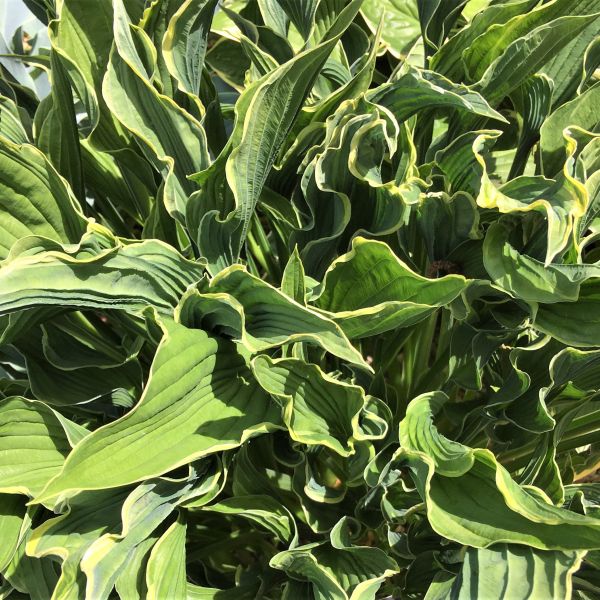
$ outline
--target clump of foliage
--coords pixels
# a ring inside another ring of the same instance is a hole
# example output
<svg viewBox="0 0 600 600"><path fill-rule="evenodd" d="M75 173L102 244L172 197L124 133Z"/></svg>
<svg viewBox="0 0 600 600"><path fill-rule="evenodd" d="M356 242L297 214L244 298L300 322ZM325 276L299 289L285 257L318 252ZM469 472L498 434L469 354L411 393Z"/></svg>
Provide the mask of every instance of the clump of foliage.
<svg viewBox="0 0 600 600"><path fill-rule="evenodd" d="M27 0L27 4L48 27L49 48L14 42L12 61L31 74L48 73L51 93L42 98L3 66L0 105L0 596L48 600L260 598L354 600L381 598L600 598L600 399L600 0L224 0Z"/></svg>

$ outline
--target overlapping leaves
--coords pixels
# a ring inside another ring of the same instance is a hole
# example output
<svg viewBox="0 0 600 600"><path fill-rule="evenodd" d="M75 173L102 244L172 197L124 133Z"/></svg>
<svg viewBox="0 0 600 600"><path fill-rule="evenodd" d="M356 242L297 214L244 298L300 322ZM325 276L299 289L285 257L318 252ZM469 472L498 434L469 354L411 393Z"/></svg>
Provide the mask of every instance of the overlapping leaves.
<svg viewBox="0 0 600 600"><path fill-rule="evenodd" d="M600 152L598 87L600 2L333 0L97 0L24 0L49 36L32 40L19 28L2 53L0 83L0 595L45 600L244 598L362 600L372 598L591 598L600 594L600 432ZM50 94L38 96L47 80Z"/></svg>

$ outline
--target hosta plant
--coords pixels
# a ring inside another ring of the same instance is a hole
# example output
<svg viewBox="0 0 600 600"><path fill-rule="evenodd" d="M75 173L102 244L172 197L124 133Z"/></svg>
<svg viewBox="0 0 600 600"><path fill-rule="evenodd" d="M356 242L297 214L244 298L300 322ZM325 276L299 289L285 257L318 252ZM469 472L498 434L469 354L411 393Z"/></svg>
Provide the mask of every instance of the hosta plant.
<svg viewBox="0 0 600 600"><path fill-rule="evenodd" d="M366 600L377 598L588 599L600 597L600 85L600 0L187 0L25 0L48 33L47 45L18 28L2 58L0 95L0 597L63 600L209 599ZM47 96L30 82L50 81Z"/></svg>

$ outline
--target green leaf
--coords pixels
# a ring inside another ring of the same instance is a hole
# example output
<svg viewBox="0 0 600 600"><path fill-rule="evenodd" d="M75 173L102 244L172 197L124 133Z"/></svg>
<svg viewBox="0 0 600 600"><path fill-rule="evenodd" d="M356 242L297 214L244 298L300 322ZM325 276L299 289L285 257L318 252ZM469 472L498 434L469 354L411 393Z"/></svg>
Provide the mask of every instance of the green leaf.
<svg viewBox="0 0 600 600"><path fill-rule="evenodd" d="M44 502L64 495L71 496L81 491L116 487L156 476L209 454L238 446L246 439L273 429L278 422L273 406L254 382L245 360L233 343L217 339L203 332L172 323L166 323L164 337L158 349L144 394L134 409L120 419L96 430L82 441L70 455L63 469L46 487L35 502ZM162 430L170 432L163 436Z"/></svg>
<svg viewBox="0 0 600 600"><path fill-rule="evenodd" d="M75 308L107 308L137 311L149 305L156 307L161 312L171 312L187 287L200 278L203 270L199 264L186 260L167 244L153 240L106 248L105 243L115 244L114 239L104 238L105 232L93 229L78 246L63 246L42 238L27 238L14 247L11 255L0 268L0 313L4 314L36 306L69 306Z"/></svg>
<svg viewBox="0 0 600 600"><path fill-rule="evenodd" d="M192 0L186 0L172 17L162 43L162 50L165 61L171 75L178 81L179 85L184 92L198 96L202 80L202 71L208 43L208 37L217 0L204 0L199 3Z"/></svg>
<svg viewBox="0 0 600 600"><path fill-rule="evenodd" d="M515 16L504 23L489 27L486 32L475 39L472 43L463 53L463 60L472 80L476 81L482 77L489 66L505 52L512 43L522 38L540 26L545 26L562 16L582 14L578 10L572 11L572 4L565 0L557 0L557 1L541 5L532 10Z"/></svg>
<svg viewBox="0 0 600 600"><path fill-rule="evenodd" d="M304 268L296 246L284 270L281 286L281 291L298 303L304 305L306 302L306 294L305 273Z"/></svg>
<svg viewBox="0 0 600 600"><path fill-rule="evenodd" d="M349 363L366 367L362 356L351 344L342 331L333 321L315 311L301 305L265 282L251 275L241 266L235 265L222 271L208 283L204 280L197 289L192 289L185 295L177 312L179 320L189 326L201 326L239 340L252 353L294 342L305 341L319 346ZM269 307L270 314L277 317L265 319L265 307Z"/></svg>
<svg viewBox="0 0 600 600"><path fill-rule="evenodd" d="M290 128L313 84L318 73L337 42L356 14L363 0L353 0L335 22L321 44L300 54L249 88L245 93L248 98L239 101L248 108L246 114L237 114L236 127L243 128L239 143L228 158L226 168L227 180L234 194L237 208L236 217L240 222L238 254L247 232L251 218L270 169L273 165Z"/></svg>
<svg viewBox="0 0 600 600"><path fill-rule="evenodd" d="M426 504L428 519L434 530L443 536L469 546L484 548L498 542L514 542L542 550L560 550L565 551L598 548L600 520L584 516L553 506L540 490L525 490L514 481L489 450L468 448L441 435L432 423L433 418L447 400L444 393L435 392L418 397L412 401L400 428L401 447L396 457L410 468L418 490Z"/></svg>
<svg viewBox="0 0 600 600"><path fill-rule="evenodd" d="M58 473L71 449L70 442L62 422L52 410L43 403L16 397L0 400L0 426L2 433L0 440L0 488L3 493L25 494L31 496L37 495L50 479Z"/></svg>
<svg viewBox="0 0 600 600"><path fill-rule="evenodd" d="M167 96L158 92L152 84L152 73L148 73L146 67L136 48L136 44L150 54L142 58L151 60L152 54L148 49L150 42L143 31L130 23L121 0L116 0L114 23L115 49L111 55L103 86L103 94L109 108L122 124L140 140L142 150L147 158L162 174L165 183L164 200L166 207L173 216L183 221L188 196L195 190L195 186L186 176L202 170L208 166L208 152L205 132L199 122Z"/></svg>
<svg viewBox="0 0 600 600"><path fill-rule="evenodd" d="M490 64L477 83L476 88L493 106L514 90L530 76L539 70L574 37L587 27L593 17L585 16L565 16L531 30L508 45L495 61Z"/></svg>
<svg viewBox="0 0 600 600"><path fill-rule="evenodd" d="M563 301L574 301L578 299L581 286L586 280L600 275L597 265L574 265L546 264L529 256L520 253L510 242L514 222L503 218L490 226L487 232L483 248L483 261L491 280L518 298L531 302L552 303Z"/></svg>
<svg viewBox="0 0 600 600"><path fill-rule="evenodd" d="M442 76L432 71L422 70L408 66L391 82L378 87L375 91L369 94L370 100L390 110L399 122L403 121L425 108L453 108L501 121L506 121L502 115L489 106L485 98L476 91L464 85L454 83Z"/></svg>
<svg viewBox="0 0 600 600"><path fill-rule="evenodd" d="M500 544L491 548L483 549L468 549L460 572L446 598L460 599L476 597L490 599L510 598L516 600L525 600L531 598L571 598L573 573L581 566L583 554L579 552L558 552L542 551L515 545Z"/></svg>
<svg viewBox="0 0 600 600"><path fill-rule="evenodd" d="M555 180L547 180L543 178L524 176L513 180L497 188L489 177L484 158L480 152L486 137L485 133L473 143L475 156L482 169L481 185L477 199L478 206L487 209L497 209L503 213L525 213L531 211L541 212L547 219L547 245L544 263L549 264L559 253L563 252L578 230L578 223L587 211L589 199L585 187L573 177L572 168L577 145L576 141L571 136L565 135L568 159L565 163L562 172L558 174ZM573 238L572 243L576 248L577 240Z"/></svg>
<svg viewBox="0 0 600 600"><path fill-rule="evenodd" d="M539 3L535 0L514 0L507 3L492 3L474 16L468 26L460 29L444 44L439 49L432 57L430 61L431 68L456 82L466 77L466 66L463 60L463 53L473 47L474 42L481 36L487 32L503 30L499 26L508 22L515 17L528 14L532 8Z"/></svg>
<svg viewBox="0 0 600 600"><path fill-rule="evenodd" d="M375 31L380 21L383 20L382 39L386 44L390 53L397 58L404 58L420 36L421 32L417 4L417 0L391 0L387 2L383 0L366 0L360 9L371 31Z"/></svg>
<svg viewBox="0 0 600 600"><path fill-rule="evenodd" d="M350 252L336 260L326 273L316 305L338 323L350 338L370 336L399 327L408 327L424 319L440 307L448 304L460 295L467 285L463 276L449 275L436 280L426 278L414 272L394 255L385 243L355 237Z"/></svg>
<svg viewBox="0 0 600 600"><path fill-rule="evenodd" d="M146 578L148 598L154 600L159 600L166 598L177 600L183 600L187 599L186 590L186 554L185 550L186 530L186 523L178 518L167 530L156 543L153 547L148 561Z"/></svg>
<svg viewBox="0 0 600 600"><path fill-rule="evenodd" d="M271 561L271 566L284 571L294 579L311 583L314 596L338 600L373 600L384 579L391 576L398 570L395 562L378 548L351 545L341 531L346 524L343 519L331 532L331 542L323 544L315 543L297 547L277 554Z"/></svg>
<svg viewBox="0 0 600 600"><path fill-rule="evenodd" d="M56 585L58 577L54 563L51 559L45 558L40 560L29 557L25 552L26 544L31 532L27 530L23 535L16 553L10 564L3 572L3 578L15 589L33 600L45 600L50 597Z"/></svg>
<svg viewBox="0 0 600 600"><path fill-rule="evenodd" d="M313 28L317 9L319 2L318 0L277 0L277 1L301 35L305 40L309 38Z"/></svg>
<svg viewBox="0 0 600 600"><path fill-rule="evenodd" d="M0 572L4 572L12 559L18 548L22 531L25 527L26 509L24 498L16 494L0 494L0 531L2 531L2 539L3 543L0 552Z"/></svg>
<svg viewBox="0 0 600 600"><path fill-rule="evenodd" d="M67 180L76 197L83 201L85 197L81 153L75 110L72 101L73 92L64 67L57 52L51 50L52 95L44 101L50 106L41 103L43 122L37 123L40 110L36 113L37 145L46 155L60 174Z"/></svg>
<svg viewBox="0 0 600 600"><path fill-rule="evenodd" d="M544 123L541 128L540 144L542 153L543 172L548 176L552 176L558 172L565 159L564 144L564 139L569 139L569 128L575 126L591 130L600 122L600 110L598 106L600 99L600 85L596 85L591 88L556 110Z"/></svg>
<svg viewBox="0 0 600 600"><path fill-rule="evenodd" d="M30 235L40 235L56 241L68 243L77 243L85 231L85 220L75 198L65 182L40 151L28 144L17 145L7 139L0 139L0 258L5 259L14 243L21 238Z"/></svg>
<svg viewBox="0 0 600 600"><path fill-rule="evenodd" d="M336 381L325 374L316 366L296 359L282 359L274 361L267 356L259 356L253 360L252 366L254 374L262 387L280 403L284 422L292 439L306 445L323 445L346 457L354 452L354 441L365 437L360 428L359 419L365 406L366 399L363 390L359 387Z"/></svg>
<svg viewBox="0 0 600 600"><path fill-rule="evenodd" d="M598 29L600 21L600 15L596 15L596 19L590 19L588 26L581 32L547 64L543 68L543 72L555 82L555 87L552 106L557 107L570 100L575 94L580 92L580 86L584 84L598 64ZM600 2L590 2L588 12L600 13Z"/></svg>
<svg viewBox="0 0 600 600"><path fill-rule="evenodd" d="M61 574L54 592L58 597L66 597L84 595L86 585L85 576L79 566L86 551L97 539L106 533L116 531L121 523L121 512L122 504L128 494L127 490L111 490L99 492L88 492L70 500L68 510L63 514L47 520L32 531L26 549L29 556L40 558L47 556L56 556L62 560Z"/></svg>
<svg viewBox="0 0 600 600"><path fill-rule="evenodd" d="M85 596L106 600L121 573L126 572L128 559L135 551L137 547L142 545L148 551L148 540L152 538L153 533L176 509L178 504L190 490L194 483L184 480L158 479L145 482L133 490L123 503L121 512L122 524L121 533L106 533L97 537L85 552L80 567L86 577ZM148 561L147 575L148 583L154 586L168 585L169 581L161 577L165 572L156 572L156 568L165 563L163 552L159 550L154 555L154 565L150 573L150 557ZM166 545L175 544L171 551L176 553L181 531L175 526L167 537L163 538L162 551ZM176 573L176 564L180 557L176 555L173 558Z"/></svg>
<svg viewBox="0 0 600 600"><path fill-rule="evenodd" d="M295 524L292 516L286 508L273 498L263 495L249 495L230 498L203 508L203 512L234 516L251 521L271 533L283 543L290 543L296 535Z"/></svg>
<svg viewBox="0 0 600 600"><path fill-rule="evenodd" d="M23 119L24 116L15 102L9 98L0 95L0 136L15 144L26 144L30 142L29 135L24 125L23 121L28 122Z"/></svg>
<svg viewBox="0 0 600 600"><path fill-rule="evenodd" d="M595 309L596 303L600 297L600 287L597 277L593 277L581 285L577 300L569 302L556 302L552 304L540 305L535 313L534 324L537 329L552 336L565 344L584 348L597 346L597 336L600 331L600 317Z"/></svg>

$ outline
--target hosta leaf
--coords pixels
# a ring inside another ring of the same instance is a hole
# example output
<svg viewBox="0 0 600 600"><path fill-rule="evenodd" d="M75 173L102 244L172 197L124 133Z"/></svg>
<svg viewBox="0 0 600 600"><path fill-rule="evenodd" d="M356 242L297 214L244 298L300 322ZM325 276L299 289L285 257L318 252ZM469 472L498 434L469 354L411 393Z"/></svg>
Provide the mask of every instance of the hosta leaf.
<svg viewBox="0 0 600 600"><path fill-rule="evenodd" d="M581 284L579 295L576 301L540 305L535 314L534 324L537 329L552 336L566 344L578 347L596 347L598 343L598 335L600 331L600 315L596 308L596 303L600 297L600 284L596 276Z"/></svg>
<svg viewBox="0 0 600 600"><path fill-rule="evenodd" d="M522 175L526 167L530 150L539 139L539 130L550 112L555 82L544 75L535 75L528 79L513 95L513 99L517 108L523 119L523 123L516 152L509 175L509 179Z"/></svg>
<svg viewBox="0 0 600 600"><path fill-rule="evenodd" d="M480 79L488 67L505 52L510 45L538 27L549 24L555 19L570 14L582 14L578 11L571 12L572 5L566 0L558 0L554 2L547 3L518 15L501 24L488 28L486 32L476 38L473 42L463 53L463 61L473 81Z"/></svg>
<svg viewBox="0 0 600 600"><path fill-rule="evenodd" d="M146 578L148 598L154 600L159 600L166 598L177 600L186 600L186 554L185 550L186 530L186 523L178 518L160 538L153 547L148 561Z"/></svg>
<svg viewBox="0 0 600 600"><path fill-rule="evenodd" d="M203 512L214 513L224 515L237 516L255 523L275 536L283 543L290 543L296 535L296 527L292 516L286 508L273 498L262 495L249 495L230 498L203 508Z"/></svg>
<svg viewBox="0 0 600 600"><path fill-rule="evenodd" d="M300 54L244 92L252 98L247 105L248 114L238 116L237 127L243 127L239 144L228 158L226 167L227 179L235 197L241 229L239 235L240 247L245 239L250 219L264 185L269 170L273 165L294 119L298 113L320 69L335 45L358 11L362 0L353 0L342 12L322 42L317 46Z"/></svg>
<svg viewBox="0 0 600 600"><path fill-rule="evenodd" d="M542 162L544 173L548 176L553 176L559 171L565 159L564 144L564 139L569 137L568 127L576 126L591 130L600 122L600 111L598 107L600 100L600 85L595 85L574 99L559 108L546 120L541 128L540 144L542 153Z"/></svg>
<svg viewBox="0 0 600 600"><path fill-rule="evenodd" d="M258 0L259 9L266 26L282 37L286 37L288 29L289 19L279 0Z"/></svg>
<svg viewBox="0 0 600 600"><path fill-rule="evenodd" d="M373 41L370 50L367 55L361 58L362 62L362 67L355 72L353 77L342 85L336 90L318 102L304 107L297 119L292 133L297 131L299 135L307 131L306 126L311 122L316 122L325 121L327 117L332 113L346 100L354 98L367 90L372 81L377 55L379 48L380 35L377 33Z"/></svg>
<svg viewBox="0 0 600 600"><path fill-rule="evenodd" d="M284 270L281 287L282 292L300 304L306 304L306 294L305 273L304 268L297 250L297 248L295 248Z"/></svg>
<svg viewBox="0 0 600 600"><path fill-rule="evenodd" d="M77 243L85 231L85 220L77 203L65 182L40 151L28 144L17 145L7 139L0 139L0 258L5 259L15 241L28 235L41 235L57 241Z"/></svg>
<svg viewBox="0 0 600 600"><path fill-rule="evenodd" d="M490 146L494 144L501 132L495 130L483 130L481 131L473 131L460 135L444 148L435 153L435 160L439 169L443 172L447 179L447 191L452 194L463 191L477 198L481 187L483 167L480 163L479 155Z"/></svg>
<svg viewBox="0 0 600 600"><path fill-rule="evenodd" d="M543 68L543 72L555 82L555 87L553 99L553 106L559 106L570 100L590 76L589 69L594 70L598 64L598 31L600 20L598 13L595 18L589 20L589 25L581 32ZM596 2L588 2L589 12L600 13L600 3Z"/></svg>
<svg viewBox="0 0 600 600"><path fill-rule="evenodd" d="M361 436L359 421L360 414L365 404L364 391L358 387L335 381L320 371L319 367L294 359L283 359L274 361L267 356L259 356L253 360L252 366L254 374L263 388L280 402L282 410L282 417L293 440L309 445L324 445L343 455L348 455L353 452L354 441Z"/></svg>
<svg viewBox="0 0 600 600"><path fill-rule="evenodd" d="M331 320L314 311L299 304L265 282L251 275L241 266L235 265L222 271L207 284L205 280L200 285L198 290L192 289L184 297L178 311L179 320L189 326L201 326L213 331L219 331L238 340L252 352L259 351L297 341L305 341L319 346L331 353L353 364L366 366L360 353L353 347L339 327ZM267 305L273 318L264 318Z"/></svg>
<svg viewBox="0 0 600 600"><path fill-rule="evenodd" d="M0 96L0 136L15 144L26 144L30 142L29 136L21 119L23 116L15 102L8 97Z"/></svg>
<svg viewBox="0 0 600 600"><path fill-rule="evenodd" d="M42 403L17 397L0 400L0 426L3 433L0 439L0 475L1 492L32 495L37 495L49 480L59 472L71 448L68 436L61 421L52 410Z"/></svg>
<svg viewBox="0 0 600 600"><path fill-rule="evenodd" d="M594 17L586 16L564 16L530 31L510 44L487 69L475 87L493 106L544 65L575 36L585 29Z"/></svg>
<svg viewBox="0 0 600 600"><path fill-rule="evenodd" d="M177 505L190 489L192 484L184 480L158 479L145 482L133 490L122 505L121 514L122 526L121 533L106 533L96 538L86 551L81 562L81 568L86 576L86 596L104 600L108 597L119 576L125 569L130 555L134 553L138 546L146 543L156 528L176 510ZM152 577L147 577L150 584L159 586L162 573L153 571L158 565L164 565L165 556L160 552L159 557L155 555ZM177 543L180 532L174 529L175 537L170 536L163 544ZM173 556L174 562L178 560L178 556Z"/></svg>
<svg viewBox="0 0 600 600"><path fill-rule="evenodd" d="M124 344L115 344L115 340L103 326L102 320L96 320L93 315L79 312L72 312L55 318L51 322L42 324L43 338L43 351L48 362L56 367L67 370L90 366L105 368L118 366L133 359L137 354L140 348L139 341L135 342L123 340Z"/></svg>
<svg viewBox="0 0 600 600"><path fill-rule="evenodd" d="M440 434L432 423L433 417L448 399L442 392L434 392L412 400L400 430L402 448L397 456L405 456L420 493L426 504L429 521L434 530L446 537L470 546L485 548L497 542L513 542L544 550L572 550L598 548L600 520L580 515L554 506L539 492L535 495L518 486L489 450L471 448L449 440Z"/></svg>
<svg viewBox="0 0 600 600"><path fill-rule="evenodd" d="M272 405L253 380L244 358L233 343L214 338L201 331L171 323L165 325L165 335L158 349L144 394L134 409L120 419L95 431L81 442L71 454L61 473L51 481L37 501L44 501L65 494L69 496L81 491L121 486L161 474L211 453L238 446L244 440L272 429L279 420ZM163 428L169 431L169 435L162 435Z"/></svg>
<svg viewBox="0 0 600 600"><path fill-rule="evenodd" d="M79 137L74 106L71 100L73 93L67 76L67 72L56 51L51 51L52 95L44 100L48 105L42 113L39 109L36 115L37 145L45 154L57 170L69 183L76 197L84 200L83 173ZM42 122L38 122L38 116L41 112L43 116Z"/></svg>
<svg viewBox="0 0 600 600"><path fill-rule="evenodd" d="M600 63L600 39L596 36L586 49L583 64L583 75L577 89L577 93L580 94L588 82L593 76Z"/></svg>
<svg viewBox="0 0 600 600"><path fill-rule="evenodd" d="M199 95L202 78L202 69L207 48L208 36L217 0L204 0L200 3L189 0L184 2L171 19L162 43L162 49L165 61L170 73L178 82L181 89L189 94Z"/></svg>
<svg viewBox="0 0 600 600"><path fill-rule="evenodd" d="M338 600L561 597L585 600L600 593L600 139L598 0L22 0L0 1L0 599L71 600L215 599Z"/></svg>
<svg viewBox="0 0 600 600"><path fill-rule="evenodd" d="M426 240L429 256L432 263L445 260L452 255L453 251L469 239L477 239L482 236L479 230L479 214L473 198L467 194L460 192L450 197L445 194L435 194L427 195L420 204L418 210L418 221L420 230Z"/></svg>
<svg viewBox="0 0 600 600"><path fill-rule="evenodd" d="M304 39L308 39L312 30L319 1L317 0L277 0L277 1Z"/></svg>
<svg viewBox="0 0 600 600"><path fill-rule="evenodd" d="M60 558L62 562L61 574L54 592L59 598L77 597L85 592L85 576L78 565L87 550L97 538L110 531L117 531L121 522L121 507L127 495L127 490L110 490L99 492L88 492L70 500L69 507L65 514L50 519L34 529L27 543L27 555L39 558L52 555Z"/></svg>
<svg viewBox="0 0 600 600"><path fill-rule="evenodd" d="M221 38L211 47L206 56L206 63L220 78L234 89L240 91L244 89L245 74L251 63L243 51L240 43L231 39L225 38Z"/></svg>
<svg viewBox="0 0 600 600"><path fill-rule="evenodd" d="M147 588L145 578L147 563L152 549L154 545L158 540L159 535L156 532L146 537L144 541L139 543L129 555L127 562L121 571L115 583L115 588L120 597L127 598L133 600L143 600L147 593Z"/></svg>
<svg viewBox="0 0 600 600"><path fill-rule="evenodd" d="M295 579L311 583L315 597L342 600L374 599L382 581L396 572L397 566L394 561L379 549L360 546L352 546L340 530L346 525L343 520L330 532L331 544L310 544L279 553L271 561L271 566L284 571Z"/></svg>
<svg viewBox="0 0 600 600"><path fill-rule="evenodd" d="M0 531L2 531L2 539L3 543L0 550L0 572L3 572L10 562L18 548L22 531L24 528L24 521L26 517L26 512L25 499L19 495L15 494L0 494Z"/></svg>
<svg viewBox="0 0 600 600"><path fill-rule="evenodd" d="M516 600L525 600L531 598L571 598L573 573L579 568L582 560L582 553L574 552L569 553L544 551L513 545L498 545L487 549L468 549L460 572L446 598L461 599L476 597L492 600L496 598L509 598Z"/></svg>
<svg viewBox="0 0 600 600"><path fill-rule="evenodd" d="M115 0L115 18L114 22L115 49L112 53L103 86L104 97L113 114L138 138L149 161L162 173L165 182L164 201L170 213L180 220L184 220L187 197L194 191L195 185L186 177L209 166L206 136L200 123L166 96L156 91L151 82L151 77L135 47L136 40L140 47L148 46L149 42L144 32L130 24L121 0Z"/></svg>
<svg viewBox="0 0 600 600"><path fill-rule="evenodd" d="M26 543L31 533L28 529L23 535L17 551L10 564L3 572L3 578L15 589L33 600L44 600L50 598L58 580L58 575L53 561L49 558L35 559L25 554Z"/></svg>
<svg viewBox="0 0 600 600"><path fill-rule="evenodd" d="M420 36L420 25L417 4L417 0L391 0L387 3L383 0L366 0L360 9L370 29L374 32L383 16L382 38L391 53L398 58L404 58Z"/></svg>
<svg viewBox="0 0 600 600"><path fill-rule="evenodd" d="M412 67L407 67L395 80L378 87L376 91L369 94L371 101L383 106L392 112L398 121L403 121L426 107L439 108L453 108L502 121L506 121L504 117L488 105L485 99L476 91L464 85L454 83L442 76L432 71L422 70Z"/></svg>
<svg viewBox="0 0 600 600"><path fill-rule="evenodd" d="M386 244L355 237L351 251L334 262L326 273L317 305L339 324L350 338L368 336L399 327L408 327L425 318L440 307L449 304L465 289L466 281L462 276L450 275L437 280L428 279L415 273L397 258Z"/></svg>
<svg viewBox="0 0 600 600"><path fill-rule="evenodd" d="M535 0L515 0L511 2L492 4L476 14L467 27L461 29L433 55L430 62L431 68L455 81L462 80L465 75L466 66L462 57L463 53L472 47L473 42L488 31L499 30L497 26L506 23L514 17L525 14L539 2Z"/></svg>
<svg viewBox="0 0 600 600"><path fill-rule="evenodd" d="M187 287L202 276L202 267L185 259L169 246L154 240L107 248L102 247L106 240L91 231L78 246L63 246L45 239L31 238L14 251L0 269L0 312L4 314L35 306L61 306L139 310L150 304L160 311L171 311Z"/></svg>
<svg viewBox="0 0 600 600"><path fill-rule="evenodd" d="M96 409L109 400L116 405L130 406L142 387L142 373L139 363L132 361L107 369L91 366L65 370L48 363L43 352L39 331L30 334L15 345L25 356L31 390L36 398L54 406L94 403L100 403ZM90 411L95 408L90 406Z"/></svg>
<svg viewBox="0 0 600 600"><path fill-rule="evenodd" d="M510 242L511 220L501 220L489 226L483 248L483 261L491 280L517 297L530 302L552 303L577 300L581 284L590 278L600 276L600 271L597 265L572 265L546 264L532 257L520 253Z"/></svg>
<svg viewBox="0 0 600 600"><path fill-rule="evenodd" d="M452 0L449 2L442 2L442 0L436 0L433 2L428 2L421 0L417 0L422 36L427 48L433 51L439 47L452 28L453 25L465 6L469 0Z"/></svg>
<svg viewBox="0 0 600 600"><path fill-rule="evenodd" d="M85 0L63 0L60 9L60 18L52 22L50 34L54 50L59 53L64 62L73 86L84 105L90 121L90 133L98 127L98 138L105 144L119 137L119 133L100 93L103 78L113 40L112 29L113 9L111 0L101 0L95 4L95 26L89 19L85 19L87 5ZM98 27L98 22L103 25ZM101 119L102 125L98 126Z"/></svg>
<svg viewBox="0 0 600 600"><path fill-rule="evenodd" d="M546 180L542 178L524 176L513 180L498 188L490 180L483 157L479 152L487 136L483 135L474 142L475 155L482 169L482 180L477 202L482 208L495 208L504 213L513 213L539 211L547 218L547 246L545 260L547 265L569 244L569 238L575 234L579 220L586 214L589 200L585 187L572 176L573 156L578 146L572 137L566 136L568 160L555 180Z"/></svg>

